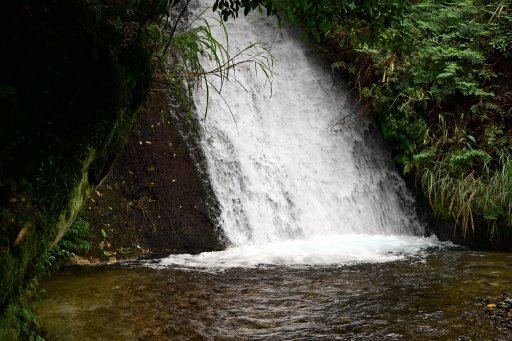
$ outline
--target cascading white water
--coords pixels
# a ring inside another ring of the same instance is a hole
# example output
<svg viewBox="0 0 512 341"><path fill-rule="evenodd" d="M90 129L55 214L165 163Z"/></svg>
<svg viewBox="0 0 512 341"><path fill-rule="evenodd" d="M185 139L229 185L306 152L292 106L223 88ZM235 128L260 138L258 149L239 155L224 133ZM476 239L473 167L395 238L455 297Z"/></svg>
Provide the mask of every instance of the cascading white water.
<svg viewBox="0 0 512 341"><path fill-rule="evenodd" d="M423 228L414 215L414 203L402 180L394 169L388 153L371 127L369 120L352 115L357 109L349 103L345 89L334 81L327 64L317 57L314 50L301 40L294 30L286 28L278 29L275 18L266 18L255 13L247 17L228 22L229 46L232 55L252 43L258 43L269 49L274 57L272 95L269 84L260 71L239 69L232 80L224 84L222 92L232 111L232 115L221 96L210 96L201 144L206 156L212 185L221 206L222 227L232 246L225 251L197 255L174 255L161 261L160 265L219 266L240 266L267 263L302 264L323 264L394 260L435 244L435 238L422 238ZM205 89L194 94L198 114L202 119L206 106ZM222 37L222 29L218 27L215 33ZM342 125L335 124L345 117Z"/></svg>

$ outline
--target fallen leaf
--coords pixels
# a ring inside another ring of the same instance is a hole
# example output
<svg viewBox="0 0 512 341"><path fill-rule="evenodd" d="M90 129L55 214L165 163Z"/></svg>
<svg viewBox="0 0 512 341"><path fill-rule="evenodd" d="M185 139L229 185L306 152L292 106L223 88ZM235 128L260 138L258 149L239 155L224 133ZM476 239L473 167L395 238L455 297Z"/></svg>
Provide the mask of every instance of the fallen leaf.
<svg viewBox="0 0 512 341"><path fill-rule="evenodd" d="M29 231L29 227L28 226L24 226L19 232L14 242L14 246L16 246L23 242L28 236Z"/></svg>

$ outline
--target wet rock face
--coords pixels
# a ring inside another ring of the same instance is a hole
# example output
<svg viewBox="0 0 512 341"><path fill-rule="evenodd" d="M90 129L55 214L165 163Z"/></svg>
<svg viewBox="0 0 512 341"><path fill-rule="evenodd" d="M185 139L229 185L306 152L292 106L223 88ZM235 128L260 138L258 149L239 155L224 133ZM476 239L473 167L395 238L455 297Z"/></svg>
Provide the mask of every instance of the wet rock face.
<svg viewBox="0 0 512 341"><path fill-rule="evenodd" d="M192 253L221 249L222 245L212 212L212 203L208 202L210 197L184 140L167 113L163 93L154 93L152 98L149 110L143 114L124 151L113 167L110 174L85 205L84 210L85 219L89 222L93 231L92 249L89 254L97 257L112 256L118 257L124 254L153 253L151 254Z"/></svg>

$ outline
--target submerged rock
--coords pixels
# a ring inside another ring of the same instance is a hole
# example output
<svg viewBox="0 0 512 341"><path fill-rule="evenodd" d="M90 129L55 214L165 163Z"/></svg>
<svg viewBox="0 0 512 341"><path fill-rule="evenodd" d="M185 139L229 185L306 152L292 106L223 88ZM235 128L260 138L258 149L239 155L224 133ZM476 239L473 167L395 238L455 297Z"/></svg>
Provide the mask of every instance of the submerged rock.
<svg viewBox="0 0 512 341"><path fill-rule="evenodd" d="M507 293L503 293L502 296L496 298L488 297L483 298L479 301L486 305L484 307L486 315L492 318L501 328L505 328L512 329L512 301L511 294Z"/></svg>

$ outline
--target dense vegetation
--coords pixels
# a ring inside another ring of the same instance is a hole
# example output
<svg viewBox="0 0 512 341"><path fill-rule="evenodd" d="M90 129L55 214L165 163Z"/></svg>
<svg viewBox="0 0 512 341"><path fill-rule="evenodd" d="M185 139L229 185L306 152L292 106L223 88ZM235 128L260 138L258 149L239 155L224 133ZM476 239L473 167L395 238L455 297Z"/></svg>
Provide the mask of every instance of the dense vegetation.
<svg viewBox="0 0 512 341"><path fill-rule="evenodd" d="M464 235L478 234L494 241L512 236L512 100L512 2L505 0L430 0L416 1L374 0L370 1L348 0L265 0L225 1L216 1L226 17L236 16L239 8L248 10L263 6L271 13L278 13L293 23L297 23L317 40L323 50L333 61L333 68L346 72L353 87L358 90L365 110L377 113L382 133L391 147L398 166L416 181L438 217L455 221Z"/></svg>
<svg viewBox="0 0 512 341"><path fill-rule="evenodd" d="M342 25L336 25L329 35L330 43L339 48L337 54L349 53L335 65L347 69L354 77L356 85L364 98L379 115L383 135L389 142L404 173L412 172L420 179L422 188L429 198L434 211L443 218L453 218L465 233L468 228L488 229L490 238L498 237L498 233L509 235L507 230L512 224L512 169L509 157L511 150L511 120L512 90L510 80L512 60L510 29L512 14L502 1L485 2L479 1L421 1L404 10L402 20L362 41ZM349 56L354 59L353 65L343 62Z"/></svg>

